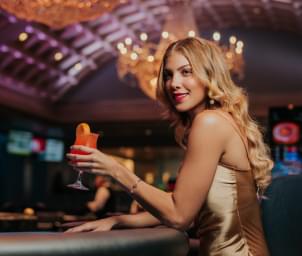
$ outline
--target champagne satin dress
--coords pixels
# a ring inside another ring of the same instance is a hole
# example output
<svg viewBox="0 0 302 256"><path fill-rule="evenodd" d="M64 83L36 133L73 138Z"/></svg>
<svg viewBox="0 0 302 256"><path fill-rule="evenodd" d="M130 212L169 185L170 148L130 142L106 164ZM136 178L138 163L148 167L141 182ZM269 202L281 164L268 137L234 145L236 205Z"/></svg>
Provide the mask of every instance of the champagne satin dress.
<svg viewBox="0 0 302 256"><path fill-rule="evenodd" d="M240 170L219 162L213 181L202 209L196 219L195 224L198 229L197 235L200 237L200 256L268 256L269 254L263 232L261 220L259 203L257 199L254 179L252 174L252 170ZM241 138L248 154L247 146L243 137L234 123L224 114L219 111L214 111L218 114L228 119Z"/></svg>

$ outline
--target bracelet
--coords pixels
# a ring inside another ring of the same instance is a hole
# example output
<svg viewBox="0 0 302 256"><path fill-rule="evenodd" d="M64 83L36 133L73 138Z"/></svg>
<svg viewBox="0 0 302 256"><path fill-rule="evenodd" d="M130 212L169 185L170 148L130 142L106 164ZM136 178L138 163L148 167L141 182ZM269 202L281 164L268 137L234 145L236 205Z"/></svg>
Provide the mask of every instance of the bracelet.
<svg viewBox="0 0 302 256"><path fill-rule="evenodd" d="M137 180L132 186L130 190L130 194L133 195L135 190L138 186L138 184L142 181L139 177Z"/></svg>

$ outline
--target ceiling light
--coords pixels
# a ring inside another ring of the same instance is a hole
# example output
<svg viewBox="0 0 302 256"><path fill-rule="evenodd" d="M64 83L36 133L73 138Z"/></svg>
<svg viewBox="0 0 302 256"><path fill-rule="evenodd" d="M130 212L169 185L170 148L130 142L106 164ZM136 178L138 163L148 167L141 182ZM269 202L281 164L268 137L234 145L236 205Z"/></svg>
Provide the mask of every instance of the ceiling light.
<svg viewBox="0 0 302 256"><path fill-rule="evenodd" d="M156 97L156 93L157 79L159 68L163 54L168 45L178 39L183 38L188 36L192 37L197 36L197 31L198 31L192 8L189 2L184 1L182 2L178 1L170 7L170 12L172 16L167 19L162 30L161 38L158 44L148 41L147 42L148 36L146 33L141 33L138 38L129 38L117 44L117 48L119 52L117 63L117 67L118 75L121 80L125 79L131 86L136 85L148 96L154 100ZM230 36L230 45L222 45L220 42L221 36L219 32L213 32L213 39L217 45L220 45L225 57L230 70L237 78L242 79L244 72L243 48L244 44L242 41L237 41L236 36Z"/></svg>
<svg viewBox="0 0 302 256"><path fill-rule="evenodd" d="M18 38L20 42L23 42L27 40L28 38L28 34L24 32L23 32L19 34Z"/></svg>
<svg viewBox="0 0 302 256"><path fill-rule="evenodd" d="M60 52L56 52L54 55L54 59L57 61L59 61L63 58L63 54Z"/></svg>
<svg viewBox="0 0 302 256"><path fill-rule="evenodd" d="M0 0L0 7L19 18L24 19L28 21L34 21L42 23L54 28L62 28L65 26L82 21L86 21L91 20L100 16L104 13L112 10L116 6L121 2L118 0L82 0L80 1L72 0L20 0L16 1L10 0ZM10 16L10 19L15 19L15 16Z"/></svg>

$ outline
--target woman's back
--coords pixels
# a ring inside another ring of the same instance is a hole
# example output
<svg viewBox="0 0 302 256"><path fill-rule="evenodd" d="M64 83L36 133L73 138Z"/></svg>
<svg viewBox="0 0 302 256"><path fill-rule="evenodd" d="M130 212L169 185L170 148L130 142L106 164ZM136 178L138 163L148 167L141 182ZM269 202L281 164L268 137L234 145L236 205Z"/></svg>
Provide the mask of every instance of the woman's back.
<svg viewBox="0 0 302 256"><path fill-rule="evenodd" d="M225 256L244 255L258 255L264 256L269 255L265 241L261 222L259 204L257 199L254 179L249 164L247 146L244 137L240 134L239 130L229 114L223 112L218 110L205 111L214 113L223 118L222 122L231 129L230 140L218 166L211 186L202 209L196 219L196 223L198 230L198 235L201 239L201 255L221 255ZM244 154L238 152L238 158L234 158L236 151L229 152L228 148L232 149L233 146L244 150ZM237 168L241 166L248 168Z"/></svg>

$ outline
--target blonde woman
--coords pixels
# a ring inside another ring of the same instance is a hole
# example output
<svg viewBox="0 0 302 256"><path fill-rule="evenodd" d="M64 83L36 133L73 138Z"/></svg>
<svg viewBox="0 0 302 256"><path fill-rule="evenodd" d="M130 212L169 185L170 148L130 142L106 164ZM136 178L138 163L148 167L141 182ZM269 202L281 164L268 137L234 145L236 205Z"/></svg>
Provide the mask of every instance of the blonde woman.
<svg viewBox="0 0 302 256"><path fill-rule="evenodd" d="M130 215L122 215L87 223L67 231L71 232L109 230L120 226L132 228L152 226L162 224L185 231L192 223L196 226L201 242L200 251L201 255L212 255L235 256L255 255L264 256L269 255L266 244L261 223L259 205L256 194L257 190L263 191L270 182L271 177L270 173L273 164L258 127L248 114L248 108L247 99L243 90L234 84L222 54L216 45L206 40L195 38L188 38L178 41L169 46L164 56L160 70L157 95L159 100L163 103L175 126L176 140L186 151L173 193L167 193L152 186L142 181L132 173L100 151L81 146L72 146L76 149L86 151L89 155L76 155L68 154L68 158L82 160L75 165L92 173L111 176L118 182L142 205L146 212Z"/></svg>

